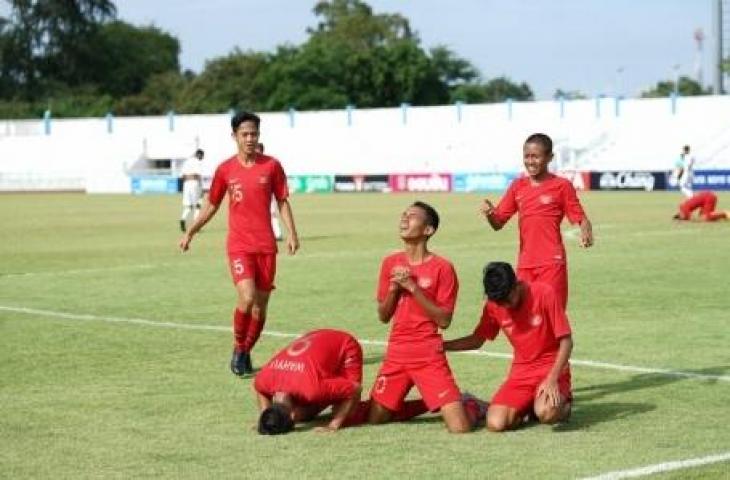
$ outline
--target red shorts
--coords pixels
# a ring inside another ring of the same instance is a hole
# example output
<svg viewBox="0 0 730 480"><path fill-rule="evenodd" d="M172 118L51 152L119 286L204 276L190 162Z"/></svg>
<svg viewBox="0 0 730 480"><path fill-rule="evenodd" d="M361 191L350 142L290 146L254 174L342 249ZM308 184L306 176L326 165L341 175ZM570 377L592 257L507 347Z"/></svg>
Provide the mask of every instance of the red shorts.
<svg viewBox="0 0 730 480"><path fill-rule="evenodd" d="M440 356L429 362L420 362L412 364L403 364L390 362L386 359L381 367L371 392L372 399L389 410L396 411L400 409L410 389L415 385L419 391L426 405L430 411L435 411L447 404L460 400L461 396L460 390L456 384L445 356Z"/></svg>
<svg viewBox="0 0 730 480"><path fill-rule="evenodd" d="M564 309L567 307L568 291L568 281L567 268L566 264L549 264L528 268L518 268L516 274L518 279L530 282L537 281L545 283L552 286L557 297Z"/></svg>
<svg viewBox="0 0 730 480"><path fill-rule="evenodd" d="M546 378L547 372L540 376L514 378L510 376L500 387L491 400L490 404L495 405L503 405L517 410L519 414L524 414L532 410L534 402L537 396L537 390L539 386ZM571 376L570 369L566 368L561 374L558 379L558 388L561 395L568 400L572 400L572 395Z"/></svg>
<svg viewBox="0 0 730 480"><path fill-rule="evenodd" d="M252 253L235 253L229 252L228 254L230 271L234 285L245 279L253 279L258 290L266 291L270 291L274 289L274 280L276 272L276 254Z"/></svg>

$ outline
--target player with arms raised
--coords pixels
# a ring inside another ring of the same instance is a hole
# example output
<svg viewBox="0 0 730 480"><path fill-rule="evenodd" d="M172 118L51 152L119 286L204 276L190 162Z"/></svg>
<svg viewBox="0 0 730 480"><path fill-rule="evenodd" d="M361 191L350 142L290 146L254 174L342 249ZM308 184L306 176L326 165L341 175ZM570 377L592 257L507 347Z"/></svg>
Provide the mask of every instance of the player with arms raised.
<svg viewBox="0 0 730 480"><path fill-rule="evenodd" d="M274 285L277 246L270 220L270 204L272 196L276 199L282 220L288 232L287 249L289 254L294 254L300 248L292 212L288 199L289 195L285 173L279 161L274 158L256 152L260 131L260 120L257 115L242 111L231 119L232 137L237 147L237 153L219 165L214 174L207 203L195 222L179 241L182 252L187 251L195 234L216 214L224 197L228 194L229 206L227 247L229 267L238 296L237 308L234 313L233 326L235 344L230 366L233 373L240 376L253 373L250 353L260 335L266 320L267 305Z"/></svg>

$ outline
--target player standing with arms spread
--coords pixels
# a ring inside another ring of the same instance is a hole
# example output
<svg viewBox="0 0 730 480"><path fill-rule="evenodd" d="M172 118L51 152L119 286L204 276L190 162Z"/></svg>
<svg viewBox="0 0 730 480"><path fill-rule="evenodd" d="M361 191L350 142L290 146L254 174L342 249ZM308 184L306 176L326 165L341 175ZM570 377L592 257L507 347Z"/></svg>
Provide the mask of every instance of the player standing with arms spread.
<svg viewBox="0 0 730 480"><path fill-rule="evenodd" d="M471 425L461 401L461 396L443 351L443 340L439 330L448 328L451 322L458 291L458 280L453 266L448 260L429 251L426 243L439 227L439 217L434 208L422 202L415 202L402 213L400 223L400 236L404 244L404 250L386 256L382 261L377 289L378 315L382 323L393 321L385 357L371 392L370 423L379 424L393 420L395 413L403 411L405 397L414 385L418 388L428 409L432 411L440 410L449 432L462 433L471 431Z"/></svg>
<svg viewBox="0 0 730 480"><path fill-rule="evenodd" d="M560 228L563 217L567 216L570 222L580 226L580 245L586 248L593 245L592 226L581 205L571 182L548 172L548 165L553 158L553 143L549 136L539 133L528 136L523 148L523 159L527 175L513 181L496 207L486 198L482 204L481 212L494 230L500 230L515 213L519 213L519 236L520 242L517 275L520 279L531 281L541 281L552 285L564 309L567 305L568 290L567 259Z"/></svg>
<svg viewBox="0 0 730 480"><path fill-rule="evenodd" d="M277 246L271 226L269 209L272 196L276 199L283 222L288 232L287 249L289 254L294 254L300 247L292 212L288 199L289 195L285 173L277 159L256 152L260 131L260 120L257 115L242 111L231 119L232 137L237 146L237 153L219 165L214 174L207 203L196 221L180 240L179 245L183 252L187 250L194 236L216 213L225 195L229 198L228 234L227 243L229 267L238 296L237 306L234 313L233 326L235 344L230 366L233 373L240 376L250 374L253 370L250 353L258 339L264 326L269 298L274 285Z"/></svg>

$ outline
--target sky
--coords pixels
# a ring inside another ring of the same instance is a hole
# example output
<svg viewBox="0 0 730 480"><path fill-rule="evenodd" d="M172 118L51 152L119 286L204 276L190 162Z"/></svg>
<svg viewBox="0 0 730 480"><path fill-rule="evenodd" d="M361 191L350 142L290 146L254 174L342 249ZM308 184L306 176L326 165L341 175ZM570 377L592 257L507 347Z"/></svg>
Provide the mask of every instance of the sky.
<svg viewBox="0 0 730 480"><path fill-rule="evenodd" d="M504 75L517 82L527 82L540 100L552 98L556 89L579 91L590 96L601 94L635 96L662 80L671 80L677 75L696 77L698 55L693 33L700 27L706 36L702 60L704 84L712 83L711 57L714 47L712 20L713 0L366 0L376 13L400 13L406 17L426 48L444 44L477 67L485 79ZM307 40L306 28L317 24L313 12L314 0L116 0L119 18L137 25L154 25L176 36L181 42L181 66L199 73L207 60L228 54L235 46L244 50L273 51L280 44L300 44Z"/></svg>

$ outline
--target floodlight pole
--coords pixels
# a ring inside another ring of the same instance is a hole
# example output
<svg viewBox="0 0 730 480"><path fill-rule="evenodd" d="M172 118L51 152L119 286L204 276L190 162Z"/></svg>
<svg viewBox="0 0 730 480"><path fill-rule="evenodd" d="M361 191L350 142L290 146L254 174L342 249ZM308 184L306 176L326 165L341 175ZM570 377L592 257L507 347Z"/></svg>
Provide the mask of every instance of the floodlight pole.
<svg viewBox="0 0 730 480"><path fill-rule="evenodd" d="M713 70L714 74L713 93L717 95L723 94L724 90L723 83L723 65L724 61L723 56L723 9L722 0L714 0L713 17L713 24L715 32L715 50Z"/></svg>

